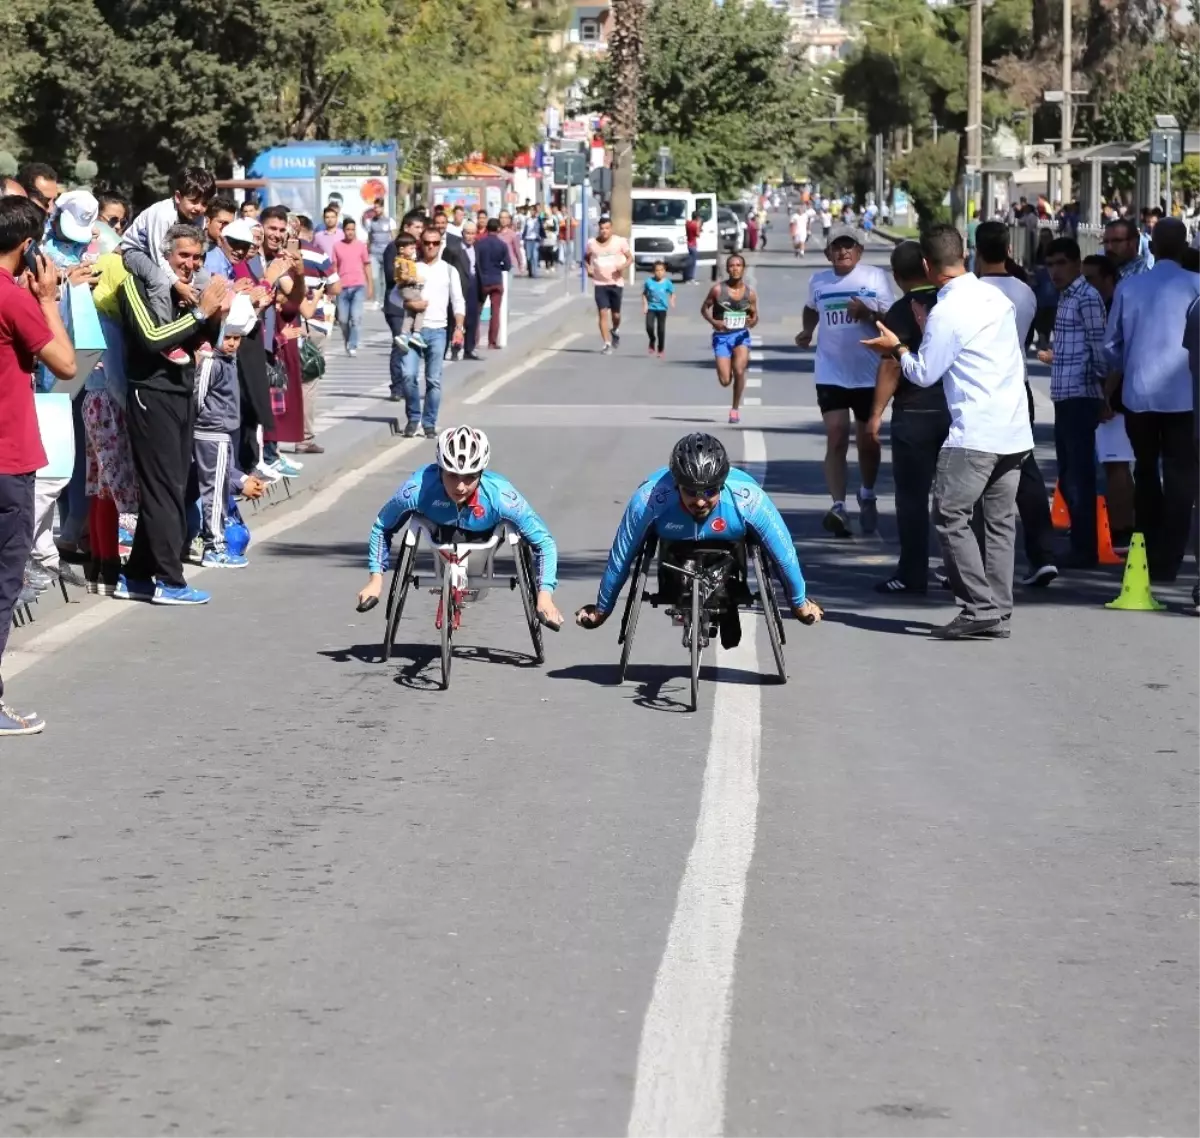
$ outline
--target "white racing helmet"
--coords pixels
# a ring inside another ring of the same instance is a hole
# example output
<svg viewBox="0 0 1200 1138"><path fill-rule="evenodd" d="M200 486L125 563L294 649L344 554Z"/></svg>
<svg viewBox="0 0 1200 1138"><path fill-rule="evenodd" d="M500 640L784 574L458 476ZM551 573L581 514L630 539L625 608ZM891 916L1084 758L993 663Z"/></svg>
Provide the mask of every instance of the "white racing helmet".
<svg viewBox="0 0 1200 1138"><path fill-rule="evenodd" d="M446 429L438 436L438 463L441 468L454 474L467 475L479 474L487 468L490 458L490 446L486 435L477 429L465 425Z"/></svg>

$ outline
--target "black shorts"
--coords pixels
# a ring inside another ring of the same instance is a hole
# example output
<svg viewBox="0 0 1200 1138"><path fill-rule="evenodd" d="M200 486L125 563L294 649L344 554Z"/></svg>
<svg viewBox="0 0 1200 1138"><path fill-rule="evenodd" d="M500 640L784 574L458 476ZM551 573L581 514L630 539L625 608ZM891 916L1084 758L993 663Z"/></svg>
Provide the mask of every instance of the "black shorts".
<svg viewBox="0 0 1200 1138"><path fill-rule="evenodd" d="M857 421L866 422L871 418L874 402L874 388L849 388L833 385L825 385L817 383L816 388L819 408L822 414L834 411L849 410Z"/></svg>
<svg viewBox="0 0 1200 1138"><path fill-rule="evenodd" d="M623 287L615 285L603 285L597 284L594 289L596 306L598 310L608 309L617 314L621 313Z"/></svg>

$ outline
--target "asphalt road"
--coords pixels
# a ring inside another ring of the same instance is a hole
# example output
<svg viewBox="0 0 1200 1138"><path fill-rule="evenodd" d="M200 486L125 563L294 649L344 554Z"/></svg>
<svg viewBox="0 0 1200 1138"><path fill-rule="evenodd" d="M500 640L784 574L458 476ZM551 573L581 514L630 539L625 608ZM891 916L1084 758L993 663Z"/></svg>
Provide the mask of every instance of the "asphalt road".
<svg viewBox="0 0 1200 1138"><path fill-rule="evenodd" d="M1106 612L1119 576L1104 570L1020 597L1009 642L930 642L926 630L954 614L943 596L897 603L870 592L897 552L885 476L881 536L837 543L823 536L822 442L808 355L791 348L809 266L769 254L753 265L765 313L743 427L729 429L698 313L702 289L682 287L664 362L646 358L635 305L618 355L602 358L590 311L525 373L518 357L461 388L444 406L443 423L468 418L490 432L495 463L541 510L560 544L563 611L589 601L626 498L682 432L706 426L760 471L789 520L825 624L788 627L789 684L774 684L765 629L749 628L741 648L709 657L699 714L686 712L686 654L662 613L644 610L628 682L614 688L615 627L547 635L547 665L531 668L517 596L499 592L468 611L451 692L437 691L433 597L412 597L398 660L376 662L383 617L353 611L373 513L432 445L402 441L316 494L259 516L247 572L202 574L215 603L194 612L93 602L16 650L11 698L48 718L46 734L9 744L0 760L0 1132L7 1134L621 1134L988 1135L1197 1134L1197 622L1189 615ZM1182 603L1191 581L1161 595Z"/></svg>

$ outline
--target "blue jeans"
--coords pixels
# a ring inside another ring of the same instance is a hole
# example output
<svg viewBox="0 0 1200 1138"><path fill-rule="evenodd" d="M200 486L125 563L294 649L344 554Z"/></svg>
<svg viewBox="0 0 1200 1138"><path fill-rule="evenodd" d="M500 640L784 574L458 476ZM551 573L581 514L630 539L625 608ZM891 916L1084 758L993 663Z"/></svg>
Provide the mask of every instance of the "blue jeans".
<svg viewBox="0 0 1200 1138"><path fill-rule="evenodd" d="M538 268L539 262L540 242L537 240L525 239L523 243L528 267L529 276L536 278L539 274Z"/></svg>
<svg viewBox="0 0 1200 1138"><path fill-rule="evenodd" d="M698 258L698 246L688 246L687 253L687 262L684 277L685 281L693 281L696 277Z"/></svg>
<svg viewBox="0 0 1200 1138"><path fill-rule="evenodd" d="M1100 399L1073 397L1054 402L1054 434L1059 483L1070 515L1070 545L1072 553L1077 559L1093 562L1097 559L1096 497L1097 491L1095 436L1102 404Z"/></svg>
<svg viewBox="0 0 1200 1138"><path fill-rule="evenodd" d="M440 403L444 356L448 332L447 328L431 329L426 326L421 334L426 346L424 351L411 347L402 360L403 393L405 398L407 420L410 425L420 422L427 431L435 430ZM419 381L420 366L423 358L425 366L425 392L423 415Z"/></svg>
<svg viewBox="0 0 1200 1138"><path fill-rule="evenodd" d="M348 350L358 349L359 332L365 305L366 290L364 285L343 287L336 300L336 317Z"/></svg>

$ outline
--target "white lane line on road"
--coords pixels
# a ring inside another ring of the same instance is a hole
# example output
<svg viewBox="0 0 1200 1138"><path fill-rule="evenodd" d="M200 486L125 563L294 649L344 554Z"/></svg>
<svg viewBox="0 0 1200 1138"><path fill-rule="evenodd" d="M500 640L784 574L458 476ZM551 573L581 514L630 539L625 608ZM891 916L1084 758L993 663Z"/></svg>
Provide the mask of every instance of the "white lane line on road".
<svg viewBox="0 0 1200 1138"><path fill-rule="evenodd" d="M743 400L743 406L762 406L762 399L758 397L748 397Z"/></svg>
<svg viewBox="0 0 1200 1138"><path fill-rule="evenodd" d="M747 878L755 847L761 738L761 690L758 685L723 682L718 676L696 834L676 900L676 906L643 1028L628 1134L634 1138L719 1135L723 1133L733 986L737 948L742 925ZM742 642L732 651L717 649L718 666L758 673L754 619L744 623ZM745 454L743 466L760 481L766 469L765 435L756 429L741 432Z"/></svg>
<svg viewBox="0 0 1200 1138"><path fill-rule="evenodd" d="M538 352L519 365L490 381L463 401L465 405L476 405L488 399L499 390L532 368L541 364L563 348L581 337L583 333L573 333L563 338L555 347Z"/></svg>
<svg viewBox="0 0 1200 1138"><path fill-rule="evenodd" d="M748 375L746 382L746 388L762 388L762 379L759 377L755 377L752 375ZM751 374L755 370L751 368L750 370Z"/></svg>

